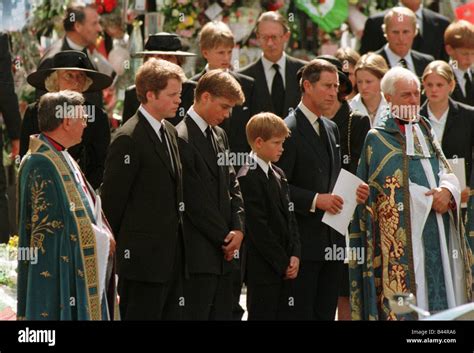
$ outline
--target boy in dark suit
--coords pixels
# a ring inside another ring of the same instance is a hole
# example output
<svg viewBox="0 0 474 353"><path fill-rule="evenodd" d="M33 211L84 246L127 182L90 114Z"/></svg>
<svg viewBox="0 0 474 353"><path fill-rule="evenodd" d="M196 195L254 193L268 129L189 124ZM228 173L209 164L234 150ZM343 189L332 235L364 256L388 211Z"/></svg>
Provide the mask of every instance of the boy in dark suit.
<svg viewBox="0 0 474 353"><path fill-rule="evenodd" d="M240 85L230 74L221 70L212 70L204 75L197 84L194 103L181 123L176 127L179 138L179 146L183 168L184 202L185 200L184 224L186 244L186 262L188 266L189 276L185 283L185 318L189 320L232 320L233 288L232 279L233 259L239 257L238 253L243 239L244 221L243 202L233 165L228 163L229 143L224 130L218 126L229 116L232 108L236 105L243 103L244 98Z"/></svg>
<svg viewBox="0 0 474 353"><path fill-rule="evenodd" d="M252 117L246 127L247 139L252 148L248 163L241 168L238 175L246 210L246 232L247 236L245 252L244 270L247 286L247 307L249 320L275 320L285 318L285 309L292 304L290 292L292 281L298 275L300 252L300 245L298 229L290 201L288 184L283 171L271 163L278 161L283 151L283 142L289 134L289 130L282 119L272 113L261 113Z"/></svg>

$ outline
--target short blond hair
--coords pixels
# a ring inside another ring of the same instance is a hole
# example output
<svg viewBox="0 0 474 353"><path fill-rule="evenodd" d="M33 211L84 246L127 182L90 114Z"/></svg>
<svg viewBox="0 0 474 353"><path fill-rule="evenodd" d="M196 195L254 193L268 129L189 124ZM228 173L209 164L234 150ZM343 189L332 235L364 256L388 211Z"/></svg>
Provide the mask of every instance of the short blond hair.
<svg viewBox="0 0 474 353"><path fill-rule="evenodd" d="M263 112L253 116L248 122L246 126L246 134L248 143L252 148L256 139L260 137L265 141L269 140L275 137L288 137L290 134L290 130L281 118L274 114L270 112Z"/></svg>
<svg viewBox="0 0 474 353"><path fill-rule="evenodd" d="M355 67L354 73L356 74L360 70L364 70L369 72L379 79L382 79L385 74L389 69L386 60L380 55L372 52L368 52L370 53L365 54L360 58Z"/></svg>
<svg viewBox="0 0 474 353"><path fill-rule="evenodd" d="M195 91L195 102L199 102L203 93L207 92L214 97L224 98L233 101L237 105L241 105L244 103L245 99L241 86L233 76L227 72L221 69L211 70L201 77L198 82Z"/></svg>
<svg viewBox="0 0 474 353"><path fill-rule="evenodd" d="M450 84L455 81L455 77L452 69L450 65L444 61L440 60L436 60L427 65L427 66L424 71L422 77L422 81L424 81L428 75L435 73L442 77Z"/></svg>
<svg viewBox="0 0 474 353"><path fill-rule="evenodd" d="M201 51L204 50L214 49L220 46L228 47L233 48L235 44L233 32L230 29L224 22L218 21L213 21L207 23L200 32L199 37L199 42Z"/></svg>
<svg viewBox="0 0 474 353"><path fill-rule="evenodd" d="M444 39L445 45L450 45L453 49L460 48L465 48L474 49L474 25L467 21L463 20L459 20L450 24L446 29L444 33Z"/></svg>
<svg viewBox="0 0 474 353"><path fill-rule="evenodd" d="M186 78L182 69L177 65L163 59L149 58L139 69L136 75L135 81L137 97L140 102L146 104L147 100L146 95L148 91L151 91L158 95L160 91L164 90L167 86L170 79L175 79L181 82L185 82Z"/></svg>

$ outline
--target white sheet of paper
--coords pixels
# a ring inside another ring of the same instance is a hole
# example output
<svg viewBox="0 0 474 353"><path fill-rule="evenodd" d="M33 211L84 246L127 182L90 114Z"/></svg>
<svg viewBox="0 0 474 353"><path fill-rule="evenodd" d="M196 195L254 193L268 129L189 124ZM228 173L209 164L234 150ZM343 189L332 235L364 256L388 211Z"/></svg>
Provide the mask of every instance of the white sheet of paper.
<svg viewBox="0 0 474 353"><path fill-rule="evenodd" d="M344 203L341 213L335 215L328 212L325 212L321 221L334 229L344 236L347 230L357 205L356 198L356 191L358 187L363 181L356 176L341 168L341 170L333 190L332 194L340 196L343 199Z"/></svg>
<svg viewBox="0 0 474 353"><path fill-rule="evenodd" d="M460 184L461 190L461 191L465 189L466 187L465 161L464 158L459 158L455 159L448 159L448 161L455 175L458 179ZM461 206L463 208L467 208L467 203L462 203Z"/></svg>

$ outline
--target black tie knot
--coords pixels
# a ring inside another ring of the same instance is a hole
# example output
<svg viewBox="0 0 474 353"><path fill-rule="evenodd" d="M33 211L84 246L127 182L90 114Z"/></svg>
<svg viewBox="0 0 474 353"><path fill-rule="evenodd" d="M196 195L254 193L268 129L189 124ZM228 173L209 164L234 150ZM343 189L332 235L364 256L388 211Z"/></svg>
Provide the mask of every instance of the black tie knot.
<svg viewBox="0 0 474 353"><path fill-rule="evenodd" d="M407 69L408 68L407 61L403 58L399 60L399 64L400 63L402 67Z"/></svg>

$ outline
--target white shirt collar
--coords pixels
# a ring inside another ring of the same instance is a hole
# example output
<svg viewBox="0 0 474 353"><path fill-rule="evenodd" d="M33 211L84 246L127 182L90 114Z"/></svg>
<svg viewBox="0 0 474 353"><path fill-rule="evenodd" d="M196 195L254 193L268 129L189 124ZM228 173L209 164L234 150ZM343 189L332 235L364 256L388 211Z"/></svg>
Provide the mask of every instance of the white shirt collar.
<svg viewBox="0 0 474 353"><path fill-rule="evenodd" d="M71 39L66 36L65 38L66 38L67 43L72 50L82 51L84 48L84 46L81 46L72 41Z"/></svg>
<svg viewBox="0 0 474 353"><path fill-rule="evenodd" d="M267 177L268 179L268 172L271 164L266 162L258 156L254 151L251 151L249 155L253 160L255 160L258 165L263 171Z"/></svg>
<svg viewBox="0 0 474 353"><path fill-rule="evenodd" d="M138 111L140 111L145 118L150 124L161 141L161 137L159 131L162 127L162 122L153 117L143 106L144 105L140 105L139 109L138 107Z"/></svg>
<svg viewBox="0 0 474 353"><path fill-rule="evenodd" d="M393 67L400 66L399 62L402 58L393 52L390 48L388 42L384 47L385 52L386 52L390 67ZM406 60L408 68L412 71L414 71L414 66L411 55L411 49L410 49L404 58Z"/></svg>
<svg viewBox="0 0 474 353"><path fill-rule="evenodd" d="M321 117L319 117L308 108L306 107L302 101L301 101L298 106L299 110L300 109L310 122L313 127L314 123Z"/></svg>
<svg viewBox="0 0 474 353"><path fill-rule="evenodd" d="M467 72L472 82L472 73L470 69L464 70L464 71L457 67L451 59L449 62L452 68L458 83L463 93L464 96L465 94L465 85L466 81L464 76L466 72Z"/></svg>
<svg viewBox="0 0 474 353"><path fill-rule="evenodd" d="M438 142L440 142L441 143L443 136L446 123L449 112L449 105L448 107L442 115L440 119L437 119L434 115L430 108L429 104L427 104L427 107L428 117L435 132Z"/></svg>
<svg viewBox="0 0 474 353"><path fill-rule="evenodd" d="M272 67L274 63L265 58L262 53L262 62L266 79L269 94L270 92L271 94L271 89L273 81L273 79L276 73L275 69ZM285 75L286 65L286 54L284 51L283 54L280 59L275 63L279 65L279 67L280 73L282 77L284 86L286 87L286 79Z"/></svg>
<svg viewBox="0 0 474 353"><path fill-rule="evenodd" d="M191 118L198 126L199 128L206 137L206 129L208 128L209 124L194 110L193 106L191 106L188 111L187 113Z"/></svg>

